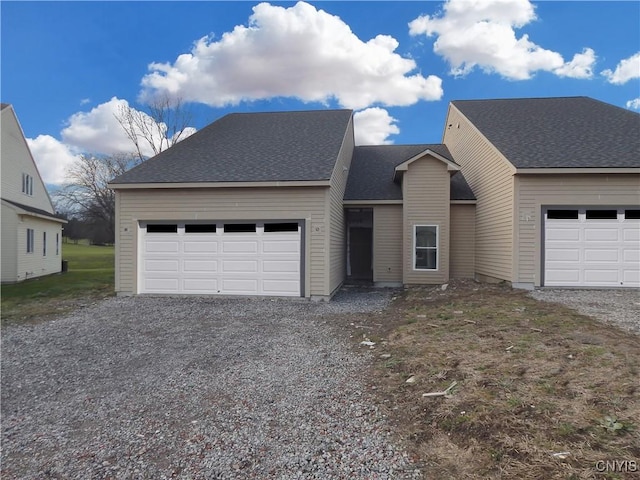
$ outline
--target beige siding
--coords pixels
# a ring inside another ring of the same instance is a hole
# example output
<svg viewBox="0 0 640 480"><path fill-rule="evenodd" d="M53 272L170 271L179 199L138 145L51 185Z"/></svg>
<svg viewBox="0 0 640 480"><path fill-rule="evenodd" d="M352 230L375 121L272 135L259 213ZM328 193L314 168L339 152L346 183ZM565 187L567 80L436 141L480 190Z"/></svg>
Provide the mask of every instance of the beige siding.
<svg viewBox="0 0 640 480"><path fill-rule="evenodd" d="M1 112L1 144L0 156L1 166L1 184L2 198L40 209L52 214L54 213L50 198L42 181L25 140L21 129L11 107L6 107ZM29 174L33 179L33 195L22 193L22 173Z"/></svg>
<svg viewBox="0 0 640 480"><path fill-rule="evenodd" d="M373 278L374 282L379 283L400 283L403 281L402 264L403 222L403 210L402 205L377 205L373 207L373 249L374 253Z"/></svg>
<svg viewBox="0 0 640 480"><path fill-rule="evenodd" d="M449 149L455 161L461 165L463 174L471 187L477 199L476 212L476 232L475 269L477 274L503 280L512 281L513 275L514 181L513 176L515 169L454 107L450 105L443 141Z"/></svg>
<svg viewBox="0 0 640 480"><path fill-rule="evenodd" d="M17 281L17 232L19 220L17 215L14 210L3 203L1 212L2 216L1 242L1 282L13 282Z"/></svg>
<svg viewBox="0 0 640 480"><path fill-rule="evenodd" d="M542 225L541 213L543 206L591 206L606 205L615 206L640 205L640 175L634 174L576 174L572 175L520 175L516 176L518 214L516 228L517 251L515 273L515 282L540 286Z"/></svg>
<svg viewBox="0 0 640 480"><path fill-rule="evenodd" d="M20 215L17 230L17 282L35 277L61 272L62 249L62 233L61 224L26 215ZM31 253L26 253L27 233L28 228L34 229L34 251ZM43 233L46 233L47 250L45 256L44 252L44 238ZM56 253L56 235L58 235L58 250Z"/></svg>
<svg viewBox="0 0 640 480"><path fill-rule="evenodd" d="M325 281L327 268L328 227L326 223L326 187L292 187L288 188L235 188L119 190L118 195L119 210L116 246L118 262L117 292L123 294L135 294L137 289L138 222L144 220L277 220L294 219L307 221L303 233L305 240L305 296L326 296L330 294Z"/></svg>
<svg viewBox="0 0 640 480"><path fill-rule="evenodd" d="M403 284L431 284L447 282L449 276L449 227L450 215L449 211L450 183L450 176L446 164L430 157L426 157L413 162L404 174L402 187L404 203L403 218L403 263L404 269ZM438 225L438 269L434 271L420 270L414 270L413 255L414 244L413 233L414 225Z"/></svg>
<svg viewBox="0 0 640 480"><path fill-rule="evenodd" d="M469 204L452 204L450 215L451 235L450 242L450 278L473 278L475 273L475 205Z"/></svg>
<svg viewBox="0 0 640 480"><path fill-rule="evenodd" d="M330 232L328 237L329 241L329 271L327 277L329 292L334 293L342 284L346 276L346 254L345 221L343 200L348 176L348 172L353 154L354 144L352 119L347 129L341 150L332 175L330 188L328 192L329 198L328 204L329 210L328 216L330 220L329 225Z"/></svg>

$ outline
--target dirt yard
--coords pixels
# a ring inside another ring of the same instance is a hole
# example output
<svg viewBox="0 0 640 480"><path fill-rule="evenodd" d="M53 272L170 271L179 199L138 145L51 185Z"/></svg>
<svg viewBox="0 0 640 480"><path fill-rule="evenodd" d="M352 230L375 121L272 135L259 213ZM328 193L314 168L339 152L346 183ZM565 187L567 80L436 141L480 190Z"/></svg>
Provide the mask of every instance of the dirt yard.
<svg viewBox="0 0 640 480"><path fill-rule="evenodd" d="M375 359L374 376L369 387L376 392L426 478L461 479L495 479L499 478L544 479L636 478L640 471L640 337L603 323L556 304L537 301L524 292L498 285L486 285L469 281L449 284L445 291L440 287L410 289L400 293L387 311L351 322L352 334L360 349L370 349ZM446 391L448 395L422 395Z"/></svg>

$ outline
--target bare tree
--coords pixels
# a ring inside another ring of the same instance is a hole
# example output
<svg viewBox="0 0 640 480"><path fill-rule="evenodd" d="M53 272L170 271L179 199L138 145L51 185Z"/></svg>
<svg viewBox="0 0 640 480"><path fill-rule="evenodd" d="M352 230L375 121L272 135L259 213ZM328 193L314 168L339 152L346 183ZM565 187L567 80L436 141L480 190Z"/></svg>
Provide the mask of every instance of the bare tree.
<svg viewBox="0 0 640 480"><path fill-rule="evenodd" d="M148 104L148 112L140 111L130 106L121 106L115 117L135 147L136 154L142 162L150 155L145 155L144 152L151 152L155 155L165 150L189 135L193 130L189 125L192 119L192 114L180 98L172 99L166 95L155 99Z"/></svg>
<svg viewBox="0 0 640 480"><path fill-rule="evenodd" d="M59 206L85 222L92 224L96 229L106 231L107 243L113 243L115 236L115 192L107 187L107 183L141 161L135 154L126 155L117 154L115 155L98 157L89 155L82 155L79 160L72 165L67 174L67 182L56 194L56 201Z"/></svg>

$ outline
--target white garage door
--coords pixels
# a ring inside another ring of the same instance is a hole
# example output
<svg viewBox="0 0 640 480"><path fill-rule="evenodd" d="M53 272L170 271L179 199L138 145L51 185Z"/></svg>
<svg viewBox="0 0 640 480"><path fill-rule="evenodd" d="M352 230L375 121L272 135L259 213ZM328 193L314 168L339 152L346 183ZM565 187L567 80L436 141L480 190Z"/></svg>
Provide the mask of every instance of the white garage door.
<svg viewBox="0 0 640 480"><path fill-rule="evenodd" d="M578 208L574 209L548 209L545 215L544 286L613 287L640 287L640 210L620 208L601 209Z"/></svg>
<svg viewBox="0 0 640 480"><path fill-rule="evenodd" d="M141 239L139 269L139 293L186 294L258 295L275 296L301 296L301 230L298 222L218 223L165 222L161 223L140 223Z"/></svg>

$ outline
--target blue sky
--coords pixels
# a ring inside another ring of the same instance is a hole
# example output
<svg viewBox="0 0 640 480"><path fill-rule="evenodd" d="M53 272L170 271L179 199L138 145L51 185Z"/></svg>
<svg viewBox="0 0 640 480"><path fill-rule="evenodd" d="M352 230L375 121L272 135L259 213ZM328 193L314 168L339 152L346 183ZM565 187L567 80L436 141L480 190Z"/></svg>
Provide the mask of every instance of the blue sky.
<svg viewBox="0 0 640 480"><path fill-rule="evenodd" d="M343 108L354 109L357 143L440 143L448 102L457 99L586 95L625 108L640 110L640 1L613 2L501 0L449 0L445 2L421 1L233 2L1 2L1 101L13 105L45 182L51 186L63 183L65 171L81 153L114 153L131 149L113 115L123 103L144 111L144 101L160 95L179 96L194 109L193 126L196 130L229 112Z"/></svg>

